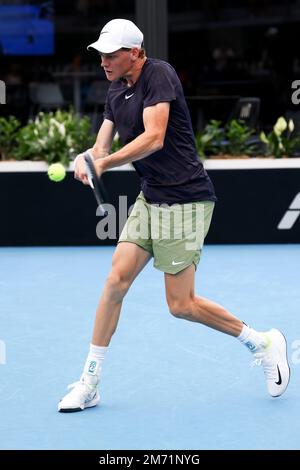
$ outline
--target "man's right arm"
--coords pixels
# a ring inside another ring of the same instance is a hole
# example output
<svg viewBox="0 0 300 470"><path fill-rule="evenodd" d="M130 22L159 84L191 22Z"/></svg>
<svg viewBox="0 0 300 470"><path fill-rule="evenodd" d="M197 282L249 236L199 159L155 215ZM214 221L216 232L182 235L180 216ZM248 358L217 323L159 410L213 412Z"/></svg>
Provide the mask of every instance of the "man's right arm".
<svg viewBox="0 0 300 470"><path fill-rule="evenodd" d="M81 181L85 184L89 184L88 181L86 171L86 165L84 159L84 154L87 152L96 160L97 159L106 157L109 153L112 144L114 133L114 123L108 119L104 119L102 124L97 135L96 141L93 147L82 153L77 156L75 160L74 167L74 177Z"/></svg>

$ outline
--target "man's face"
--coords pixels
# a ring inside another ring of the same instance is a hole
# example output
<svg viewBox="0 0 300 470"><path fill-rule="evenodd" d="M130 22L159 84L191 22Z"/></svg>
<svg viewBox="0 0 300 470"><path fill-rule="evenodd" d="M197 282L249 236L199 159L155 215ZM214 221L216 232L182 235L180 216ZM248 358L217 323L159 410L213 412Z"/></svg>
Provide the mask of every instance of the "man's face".
<svg viewBox="0 0 300 470"><path fill-rule="evenodd" d="M112 53L107 54L101 53L101 65L104 69L107 79L111 81L118 79L122 77L130 76L131 69L134 63L132 56L131 50L119 50Z"/></svg>

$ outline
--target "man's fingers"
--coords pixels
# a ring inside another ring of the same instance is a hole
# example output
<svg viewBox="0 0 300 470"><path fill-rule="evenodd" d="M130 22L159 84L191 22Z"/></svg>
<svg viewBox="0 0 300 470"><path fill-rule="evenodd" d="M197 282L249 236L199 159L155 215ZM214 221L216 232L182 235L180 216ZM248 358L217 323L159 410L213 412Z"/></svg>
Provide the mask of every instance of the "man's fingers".
<svg viewBox="0 0 300 470"><path fill-rule="evenodd" d="M79 174L79 179L83 184L88 185L89 183L89 181L86 173L84 172Z"/></svg>
<svg viewBox="0 0 300 470"><path fill-rule="evenodd" d="M88 185L89 183L89 181L87 177L86 173L74 173L74 178L77 180L82 182L83 184Z"/></svg>
<svg viewBox="0 0 300 470"><path fill-rule="evenodd" d="M74 178L79 181L80 181L85 185L89 185L89 182L86 171L86 165L84 161L80 158L75 166L74 173Z"/></svg>

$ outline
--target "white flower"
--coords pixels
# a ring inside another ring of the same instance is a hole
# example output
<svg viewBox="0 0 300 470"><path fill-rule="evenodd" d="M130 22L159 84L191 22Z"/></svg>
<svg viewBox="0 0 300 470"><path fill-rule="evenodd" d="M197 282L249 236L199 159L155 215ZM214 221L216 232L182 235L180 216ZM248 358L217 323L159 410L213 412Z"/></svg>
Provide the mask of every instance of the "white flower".
<svg viewBox="0 0 300 470"><path fill-rule="evenodd" d="M60 124L58 128L60 133L64 138L66 134L66 131L65 126L62 122L62 124Z"/></svg>
<svg viewBox="0 0 300 470"><path fill-rule="evenodd" d="M46 139L38 139L38 143L42 146L40 147L46 147L47 143Z"/></svg>
<svg viewBox="0 0 300 470"><path fill-rule="evenodd" d="M284 117L279 117L276 123L273 128L276 135L279 136L282 134L287 127L287 123Z"/></svg>
<svg viewBox="0 0 300 470"><path fill-rule="evenodd" d="M295 128L295 127L294 123L292 119L290 119L288 123L288 128L290 132L293 132Z"/></svg>
<svg viewBox="0 0 300 470"><path fill-rule="evenodd" d="M260 139L263 143L268 144L269 142L269 141L264 132L261 132L260 135Z"/></svg>
<svg viewBox="0 0 300 470"><path fill-rule="evenodd" d="M55 118L50 118L50 126L51 124L55 126L56 126L60 134L64 137L65 137L66 133L65 125L63 123L59 123Z"/></svg>
<svg viewBox="0 0 300 470"><path fill-rule="evenodd" d="M72 147L73 143L73 140L71 136L69 134L66 139L66 142L68 147Z"/></svg>

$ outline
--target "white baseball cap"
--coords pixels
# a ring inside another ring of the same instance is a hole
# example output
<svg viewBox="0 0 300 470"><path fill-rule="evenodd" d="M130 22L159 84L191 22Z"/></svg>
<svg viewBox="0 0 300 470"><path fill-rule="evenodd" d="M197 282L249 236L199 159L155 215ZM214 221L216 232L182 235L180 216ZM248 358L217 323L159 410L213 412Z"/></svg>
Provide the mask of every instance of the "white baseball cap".
<svg viewBox="0 0 300 470"><path fill-rule="evenodd" d="M122 48L126 48L141 47L143 40L143 34L135 24L131 21L124 19L115 19L108 22L103 28L100 33L99 39L95 42L91 44L87 47L88 50L95 49L100 52L105 53L111 53L116 51Z"/></svg>

